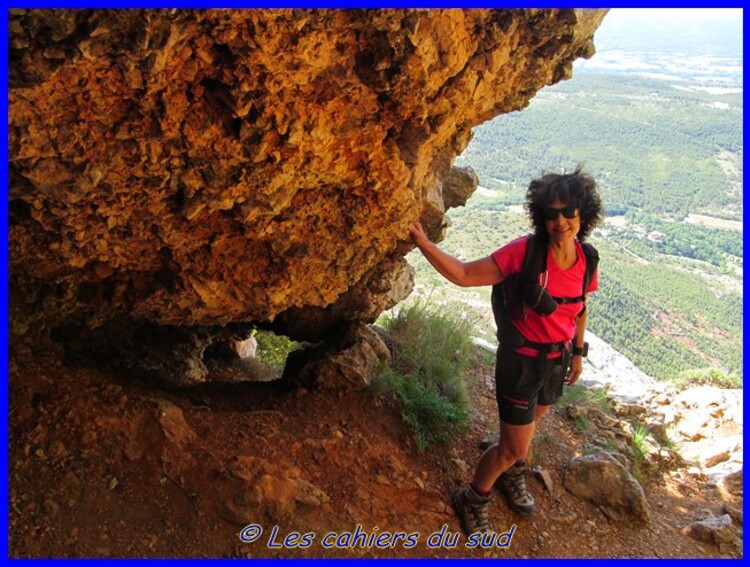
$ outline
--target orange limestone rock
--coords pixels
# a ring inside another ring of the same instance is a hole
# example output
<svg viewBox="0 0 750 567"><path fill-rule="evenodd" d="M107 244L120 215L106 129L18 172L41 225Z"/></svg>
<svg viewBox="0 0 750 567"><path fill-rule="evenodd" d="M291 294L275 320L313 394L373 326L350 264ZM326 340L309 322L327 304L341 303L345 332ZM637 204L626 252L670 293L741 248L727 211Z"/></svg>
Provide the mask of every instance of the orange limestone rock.
<svg viewBox="0 0 750 567"><path fill-rule="evenodd" d="M402 257L411 249L407 225L420 217L435 238L439 238L446 206L461 205L472 190L443 195L454 159L469 143L473 127L499 114L522 109L540 88L570 77L574 59L593 55L593 34L607 10L458 10L216 10L13 10L9 17L10 269L12 333L17 336L71 324L93 329L117 319L143 324L179 326L221 326L235 322L273 325L277 331L304 338L337 321L369 321L410 292L412 273ZM454 178L477 184L472 172L453 172Z"/></svg>

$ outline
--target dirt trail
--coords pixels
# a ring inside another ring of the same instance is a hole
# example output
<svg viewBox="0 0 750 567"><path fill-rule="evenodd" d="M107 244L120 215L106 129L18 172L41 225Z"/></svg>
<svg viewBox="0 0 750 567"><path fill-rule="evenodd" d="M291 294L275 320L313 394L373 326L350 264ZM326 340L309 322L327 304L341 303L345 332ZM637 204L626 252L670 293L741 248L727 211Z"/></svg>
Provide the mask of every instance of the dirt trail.
<svg viewBox="0 0 750 567"><path fill-rule="evenodd" d="M469 479L483 439L495 435L496 411L489 370L477 370L471 380L474 411L469 432L445 446L418 454L390 393L377 398L367 393L348 393L287 388L280 384L223 384L183 391L158 387L145 377L105 371L84 360L64 360L58 353L12 348L10 366L10 555L14 557L684 557L724 557L716 547L687 538L679 530L710 512L717 514L720 498L715 489L668 471L646 477L643 483L651 508L652 522L643 528L626 521L612 523L598 507L569 495L561 486L561 468L580 451L581 435L561 413L551 412L539 427L534 461L549 471L555 483L553 495L530 479L539 509L530 519L512 514L498 494L489 511L496 530L507 536L470 550L449 503L449 495ZM245 536L258 536L251 544L240 541L239 533L248 525ZM442 543L435 536L445 525Z"/></svg>

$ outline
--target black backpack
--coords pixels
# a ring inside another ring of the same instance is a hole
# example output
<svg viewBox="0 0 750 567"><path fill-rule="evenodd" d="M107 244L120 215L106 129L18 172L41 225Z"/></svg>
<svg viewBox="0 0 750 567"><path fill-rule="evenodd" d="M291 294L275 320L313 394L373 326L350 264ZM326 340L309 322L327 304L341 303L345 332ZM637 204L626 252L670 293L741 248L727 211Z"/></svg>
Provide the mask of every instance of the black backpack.
<svg viewBox="0 0 750 567"><path fill-rule="evenodd" d="M546 242L540 241L536 236L531 236L528 241L521 271L508 276L501 283L493 285L491 300L494 318L497 326L497 337L501 344L508 344L514 347L528 346L548 352L562 348L562 343L558 345L541 345L523 338L509 320L521 317L523 306L520 291L527 285L538 281L539 275L546 270L547 250ZM598 252L594 246L589 243L585 242L581 244L584 254L586 264L581 296L569 298L552 297L558 304L584 302L579 315L583 313L586 307L585 302L585 295L598 265L599 257Z"/></svg>

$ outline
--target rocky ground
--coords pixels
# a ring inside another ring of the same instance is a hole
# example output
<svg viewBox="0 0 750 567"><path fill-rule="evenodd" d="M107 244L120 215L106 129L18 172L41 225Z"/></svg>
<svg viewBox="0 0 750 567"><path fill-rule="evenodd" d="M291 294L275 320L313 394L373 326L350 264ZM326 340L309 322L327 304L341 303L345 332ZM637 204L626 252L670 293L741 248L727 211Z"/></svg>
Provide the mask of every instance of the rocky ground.
<svg viewBox="0 0 750 567"><path fill-rule="evenodd" d="M687 464L674 463L650 468L640 477L652 517L647 525L609 515L603 508L570 494L562 485L562 469L590 442L591 431L581 431L563 407L551 412L539 426L533 461L550 474L551 492L535 479L528 481L539 506L530 519L512 513L498 494L489 511L496 530L507 536L470 550L450 506L449 495L469 479L483 440L495 436L496 410L490 370L478 365L471 379L474 410L469 431L444 447L418 453L391 394L351 393L290 388L278 383L213 385L183 390L158 385L144 376L105 370L84 359L66 359L54 350L40 352L17 346L10 350L10 555L16 557L342 557L704 558L739 557L739 548L700 542L681 533L692 522L732 511L735 534L741 531L742 479L733 487L690 472ZM256 540L243 544L238 535L250 524L243 534ZM429 537L442 529L446 538Z"/></svg>

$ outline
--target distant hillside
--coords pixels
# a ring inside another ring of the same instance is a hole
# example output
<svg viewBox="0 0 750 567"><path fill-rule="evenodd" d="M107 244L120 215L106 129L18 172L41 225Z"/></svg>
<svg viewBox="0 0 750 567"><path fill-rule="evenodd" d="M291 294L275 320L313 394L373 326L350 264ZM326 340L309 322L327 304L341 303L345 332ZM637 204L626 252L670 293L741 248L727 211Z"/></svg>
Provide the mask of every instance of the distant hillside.
<svg viewBox="0 0 750 567"><path fill-rule="evenodd" d="M523 111L501 116L476 128L474 138L456 164L474 166L483 185L500 190L499 198L505 204L520 203L528 180L544 171L559 171L583 163L600 182L603 197L609 214L622 214L633 211L672 215L682 218L691 213L699 213L737 220L742 219L742 93L711 94L693 87L661 80L623 76L583 74L539 93Z"/></svg>

